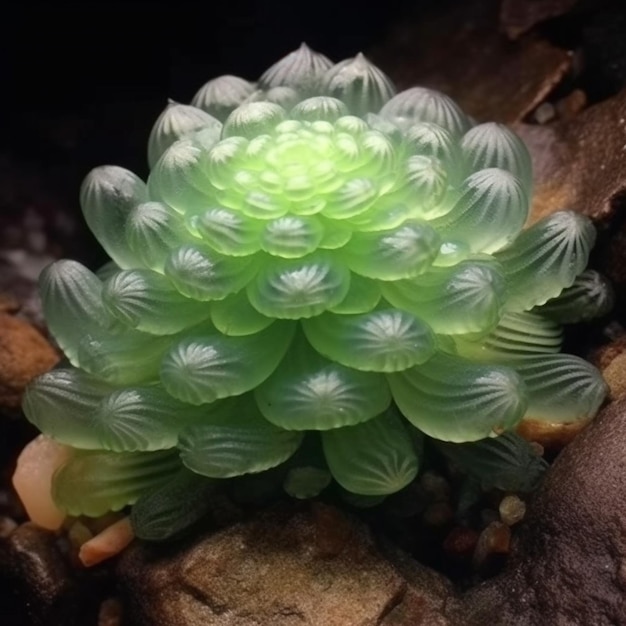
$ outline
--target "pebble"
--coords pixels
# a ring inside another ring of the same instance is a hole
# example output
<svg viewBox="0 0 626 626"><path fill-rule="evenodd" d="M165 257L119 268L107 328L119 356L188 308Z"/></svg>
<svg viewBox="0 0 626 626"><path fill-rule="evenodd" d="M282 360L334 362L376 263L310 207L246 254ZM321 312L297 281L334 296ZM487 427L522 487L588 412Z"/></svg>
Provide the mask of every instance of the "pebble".
<svg viewBox="0 0 626 626"><path fill-rule="evenodd" d="M501 521L508 526L512 526L519 522L524 518L526 511L526 503L517 496L515 495L508 495L503 498L499 506L499 510Z"/></svg>
<svg viewBox="0 0 626 626"><path fill-rule="evenodd" d="M97 625L100 626L120 626L122 623L122 615L123 613L121 601L116 596L103 601L100 607Z"/></svg>
<svg viewBox="0 0 626 626"><path fill-rule="evenodd" d="M511 534L510 527L499 521L494 521L485 528L479 536L473 556L473 560L474 566L478 569L486 565L491 558L495 556L504 556L508 554L510 548Z"/></svg>
<svg viewBox="0 0 626 626"><path fill-rule="evenodd" d="M9 537L12 533L18 526L17 522L13 518L6 516L0 516L0 538L4 539Z"/></svg>
<svg viewBox="0 0 626 626"><path fill-rule="evenodd" d="M454 558L461 559L470 558L472 555L478 542L479 534L476 530L467 527L457 526L450 531L444 540L443 545L443 549L445 553Z"/></svg>
<svg viewBox="0 0 626 626"><path fill-rule="evenodd" d="M427 506L422 516L422 520L425 525L434 527L446 525L454 519L454 510L449 502L435 502L428 506Z"/></svg>
<svg viewBox="0 0 626 626"><path fill-rule="evenodd" d="M428 471L423 473L419 479L419 485L423 490L425 494L431 497L434 502L448 501L450 497L450 486L448 482L444 477L437 473L432 471Z"/></svg>

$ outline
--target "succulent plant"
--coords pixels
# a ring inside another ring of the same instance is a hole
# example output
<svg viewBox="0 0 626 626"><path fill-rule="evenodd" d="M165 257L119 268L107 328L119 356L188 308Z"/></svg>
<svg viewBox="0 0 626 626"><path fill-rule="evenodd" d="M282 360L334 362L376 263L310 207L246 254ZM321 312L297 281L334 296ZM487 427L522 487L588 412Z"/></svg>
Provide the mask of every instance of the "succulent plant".
<svg viewBox="0 0 626 626"><path fill-rule="evenodd" d="M318 467L293 466L285 487L298 498L317 494L332 478L351 494L379 497L401 490L417 475L422 435L452 443L479 441L512 430L524 417L567 422L593 416L607 391L598 370L578 357L560 353L562 324L604 313L609 302L607 284L594 272L585 270L596 233L588 218L570 211L558 212L525 228L533 184L530 157L522 141L502 124L475 124L447 95L420 86L397 93L391 81L361 54L337 64L303 46L268 69L255 84L230 75L207 82L188 106L170 102L152 128L147 151L151 171L146 184L130 171L114 166L96 167L83 182L80 197L86 222L113 261L94 273L75 261L61 260L44 270L40 282L44 311L51 331L70 363L36 379L23 398L25 415L44 433L76 450L54 478L53 493L59 505L74 514L98 515L136 502L151 535L164 534L154 510L182 525L208 487L198 476L220 479L260 472L287 462L306 438L320 441L324 460Z"/></svg>

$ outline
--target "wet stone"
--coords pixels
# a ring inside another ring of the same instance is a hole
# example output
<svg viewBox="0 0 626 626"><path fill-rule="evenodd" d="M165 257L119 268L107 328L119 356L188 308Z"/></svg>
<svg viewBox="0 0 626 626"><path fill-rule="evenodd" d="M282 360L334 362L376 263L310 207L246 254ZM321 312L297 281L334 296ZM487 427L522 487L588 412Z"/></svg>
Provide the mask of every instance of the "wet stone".
<svg viewBox="0 0 626 626"><path fill-rule="evenodd" d="M522 520L526 513L526 506L525 502L515 495L508 495L503 498L499 506L500 520L508 526L513 526Z"/></svg>

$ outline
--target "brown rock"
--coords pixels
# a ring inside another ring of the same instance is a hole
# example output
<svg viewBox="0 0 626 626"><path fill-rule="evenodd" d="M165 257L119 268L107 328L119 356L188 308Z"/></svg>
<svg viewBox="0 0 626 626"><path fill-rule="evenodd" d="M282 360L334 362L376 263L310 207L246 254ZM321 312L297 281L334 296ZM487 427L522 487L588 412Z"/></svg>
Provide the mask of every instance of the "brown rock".
<svg viewBox="0 0 626 626"><path fill-rule="evenodd" d="M47 371L58 362L59 356L42 335L28 323L16 317L0 313L0 408L15 409L19 407L22 393L25 387L34 377Z"/></svg>
<svg viewBox="0 0 626 626"><path fill-rule="evenodd" d="M516 432L528 441L537 443L541 445L543 449L552 452L558 452L571 442L588 425L590 420L579 420L570 423L548 422L541 420L537 420L530 418L525 418L517 427Z"/></svg>
<svg viewBox="0 0 626 626"><path fill-rule="evenodd" d="M616 204L626 190L626 89L611 99L586 109L572 120L541 126L517 125L515 129L525 141L531 153L535 178L535 185L531 221L535 221L562 208L572 209L585 214L597 221L606 221L613 216Z"/></svg>
<svg viewBox="0 0 626 626"><path fill-rule="evenodd" d="M394 81L400 90L419 84L441 90L454 98L465 111L480 121L518 122L537 107L562 79L571 67L572 58L569 52L553 46L545 41L527 38L512 43L499 29L499 0L470 0L451 4L445 11L437 10L432 14L416 13L415 19L406 19L382 46L372 51L371 57Z"/></svg>
<svg viewBox="0 0 626 626"><path fill-rule="evenodd" d="M10 626L82 626L92 622L86 615L90 610L94 614L98 609L89 606L94 602L93 598L78 581L66 562L57 545L55 535L30 523L26 523L17 528L7 539L0 540L0 582L2 589L0 596L0 614L3 624Z"/></svg>
<svg viewBox="0 0 626 626"><path fill-rule="evenodd" d="M575 6L579 0L503 0L500 9L500 20L502 28L511 39L515 39L539 23L551 18L565 14Z"/></svg>
<svg viewBox="0 0 626 626"><path fill-rule="evenodd" d="M355 626L404 624L414 626L445 626L442 610L450 587L437 575L416 564L406 565L410 580L380 554L364 526L351 520L333 508L293 506L271 510L246 523L241 523L202 539L194 544L159 554L159 548L141 543L130 548L121 560L120 573L131 612L137 623L144 626L242 626L306 624L310 626ZM320 539L323 534L329 534L332 538Z"/></svg>
<svg viewBox="0 0 626 626"><path fill-rule="evenodd" d="M626 579L624 573L626 558L626 475L625 466L626 434L626 399L612 404L579 436L564 450L553 465L535 498L522 525L516 548L504 574L473 589L451 611L451 615L466 626L615 626L626 626Z"/></svg>

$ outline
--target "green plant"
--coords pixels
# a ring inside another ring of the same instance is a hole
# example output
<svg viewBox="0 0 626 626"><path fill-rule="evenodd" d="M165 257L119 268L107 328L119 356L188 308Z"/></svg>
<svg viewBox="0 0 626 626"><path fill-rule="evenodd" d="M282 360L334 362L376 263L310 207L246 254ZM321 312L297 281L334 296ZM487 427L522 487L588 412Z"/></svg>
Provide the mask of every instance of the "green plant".
<svg viewBox="0 0 626 626"><path fill-rule="evenodd" d="M82 185L81 203L87 223L113 261L94 274L75 261L56 261L41 275L41 293L48 326L71 364L41 376L26 390L25 415L45 434L77 450L55 477L53 489L57 504L74 514L98 515L137 502L144 516L156 510L170 519L163 531L160 518L148 520L164 536L201 508L193 499L207 485L193 476L221 479L267 470L289 460L306 437L320 439L326 466L292 468L286 487L295 495L316 495L333 478L350 493L379 497L402 489L417 475L422 434L447 442L472 442L510 431L524 417L568 422L594 415L607 390L598 370L580 358L560 353L561 324L605 312L608 300L606 283L585 269L596 232L587 217L568 211L558 212L526 228L532 184L531 162L525 146L507 127L492 123L475 125L448 96L419 86L397 94L389 79L361 55L335 64L304 46L269 68L256 85L230 75L215 79L200 89L191 106L170 103L153 126L147 150L151 170L147 184L122 167L106 166L93 170ZM178 503L164 508L163 492Z"/></svg>

